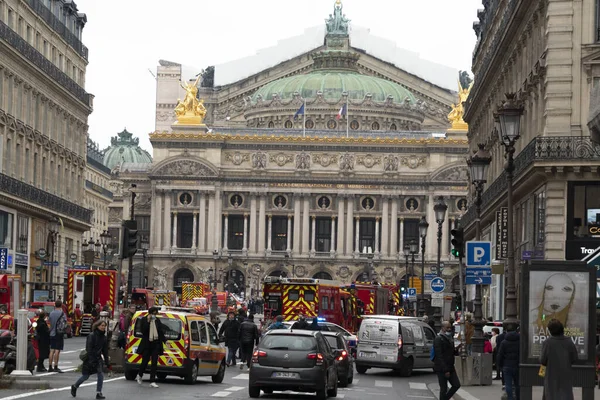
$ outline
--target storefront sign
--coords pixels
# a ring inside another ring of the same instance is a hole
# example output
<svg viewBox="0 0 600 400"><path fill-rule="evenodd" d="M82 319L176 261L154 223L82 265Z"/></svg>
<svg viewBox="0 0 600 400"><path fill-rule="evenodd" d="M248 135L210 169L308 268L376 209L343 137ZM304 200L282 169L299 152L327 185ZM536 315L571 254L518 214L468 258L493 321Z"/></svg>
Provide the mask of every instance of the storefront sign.
<svg viewBox="0 0 600 400"><path fill-rule="evenodd" d="M500 211L496 211L496 253L495 258L498 260L506 259L508 256L508 207L501 207Z"/></svg>
<svg viewBox="0 0 600 400"><path fill-rule="evenodd" d="M581 260L588 255L593 253L596 249L600 248L600 239L579 239L575 240L566 240L565 258L568 260Z"/></svg>
<svg viewBox="0 0 600 400"><path fill-rule="evenodd" d="M18 265L27 267L29 264L29 256L26 254L15 253L15 265Z"/></svg>

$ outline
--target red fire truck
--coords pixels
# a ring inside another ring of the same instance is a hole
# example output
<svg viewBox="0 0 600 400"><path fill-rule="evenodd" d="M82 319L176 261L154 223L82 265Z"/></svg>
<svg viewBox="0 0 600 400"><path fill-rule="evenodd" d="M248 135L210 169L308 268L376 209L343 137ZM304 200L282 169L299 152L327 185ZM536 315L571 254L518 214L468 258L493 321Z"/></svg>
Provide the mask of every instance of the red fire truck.
<svg viewBox="0 0 600 400"><path fill-rule="evenodd" d="M200 282L182 282L182 292L181 296L180 301L182 307L186 307L188 301L198 298L207 297L208 293L210 293L210 287L208 283Z"/></svg>
<svg viewBox="0 0 600 400"><path fill-rule="evenodd" d="M310 317L321 317L328 321L339 325L350 331L355 331L355 319L356 313L355 304L350 293L342 288L342 284L336 281L307 278L292 278L266 277L264 282L263 291L265 302L265 318L272 319L278 315L282 315L286 321L293 320L300 314Z"/></svg>
<svg viewBox="0 0 600 400"><path fill-rule="evenodd" d="M400 301L401 292L399 284L382 284L382 287L387 288L389 293L389 297L388 304L389 304L387 313L391 315L404 316L404 310L402 306L404 304Z"/></svg>
<svg viewBox="0 0 600 400"><path fill-rule="evenodd" d="M383 286L377 285L367 282L355 282L345 288L357 298L357 306L359 309L359 315L381 315L388 314L390 296L389 289Z"/></svg>

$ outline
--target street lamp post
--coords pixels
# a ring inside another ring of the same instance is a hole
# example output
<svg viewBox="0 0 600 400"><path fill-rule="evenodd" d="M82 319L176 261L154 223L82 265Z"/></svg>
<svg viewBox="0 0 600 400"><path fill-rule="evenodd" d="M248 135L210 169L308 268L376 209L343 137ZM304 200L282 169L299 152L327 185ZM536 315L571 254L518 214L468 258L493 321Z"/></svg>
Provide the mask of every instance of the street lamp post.
<svg viewBox="0 0 600 400"><path fill-rule="evenodd" d="M410 247L411 261L411 271L410 275L414 277L414 270L415 256L418 252L418 244L416 240L412 239L409 246ZM410 301L408 302L409 308L409 314L412 315L410 311Z"/></svg>
<svg viewBox="0 0 600 400"><path fill-rule="evenodd" d="M59 227L59 220L55 217L49 221L48 226L48 231L50 239L51 248L50 269L50 281L49 288L52 293L53 298L56 300L54 290L54 272L55 252L56 236L57 238Z"/></svg>
<svg viewBox="0 0 600 400"><path fill-rule="evenodd" d="M421 296L419 304L419 316L424 316L425 312L425 297L424 299L425 291L425 280L424 276L425 264L425 243L428 229L429 225L427 221L425 216L422 216L419 225L419 232L421 240Z"/></svg>
<svg viewBox="0 0 600 400"><path fill-rule="evenodd" d="M149 244L146 240L141 242L141 246L143 261L142 270L140 286L142 288L146 287L146 279L145 277L146 269L145 262L146 264L147 253L149 248Z"/></svg>
<svg viewBox="0 0 600 400"><path fill-rule="evenodd" d="M410 246L407 242L404 246L405 264L405 293L402 295L406 295L406 304L407 304L406 309L407 313L409 310L409 306L408 308L409 302L408 296L409 278L409 258Z"/></svg>
<svg viewBox="0 0 600 400"><path fill-rule="evenodd" d="M440 277L441 275L441 254L442 232L442 228L446 213L448 207L444 200L444 196L438 196L437 202L434 206L434 210L436 221L438 225L437 238L437 276ZM435 307L434 319L436 331L439 331L441 328L441 312L440 307Z"/></svg>
<svg viewBox="0 0 600 400"><path fill-rule="evenodd" d="M505 148L507 161L505 168L507 175L507 203L508 213L507 230L508 234L507 253L508 262L507 265L507 289L505 315L504 325L505 329L509 326L516 327L518 320L516 288L516 275L514 257L513 224L513 184L514 162L515 144L520 136L520 122L524 109L521 103L517 101L515 93L506 94L506 99L498 109L496 121L496 129L501 143Z"/></svg>
<svg viewBox="0 0 600 400"><path fill-rule="evenodd" d="M485 149L485 144L479 144L477 152L466 160L470 170L472 183L475 188L476 200L475 198L476 216L475 225L477 241L481 240L481 199L484 185L487 181L487 170L491 161L491 156ZM483 327L486 323L483 319L482 302L482 285L476 285L476 290L474 302L474 334L472 340L472 351L475 353L484 353L484 342Z"/></svg>
<svg viewBox="0 0 600 400"><path fill-rule="evenodd" d="M108 248L111 243L112 236L111 235L106 229L102 234L100 234L102 248L103 250L103 269L106 269L107 247Z"/></svg>
<svg viewBox="0 0 600 400"><path fill-rule="evenodd" d="M212 280L213 287L213 291L216 292L217 284L216 285L217 266L217 262L219 255L219 254L218 250L213 250L214 270L214 275L211 276L213 276L214 280ZM212 274L212 271L208 271Z"/></svg>

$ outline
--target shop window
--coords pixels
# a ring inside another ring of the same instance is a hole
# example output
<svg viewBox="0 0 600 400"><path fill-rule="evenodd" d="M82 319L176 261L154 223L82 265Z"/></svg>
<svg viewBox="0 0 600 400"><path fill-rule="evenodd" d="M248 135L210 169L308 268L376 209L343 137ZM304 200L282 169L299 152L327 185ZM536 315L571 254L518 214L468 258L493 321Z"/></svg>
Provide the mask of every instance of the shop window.
<svg viewBox="0 0 600 400"><path fill-rule="evenodd" d="M600 238L600 184L593 182L571 183L569 187L568 204L567 232L570 239L595 238Z"/></svg>

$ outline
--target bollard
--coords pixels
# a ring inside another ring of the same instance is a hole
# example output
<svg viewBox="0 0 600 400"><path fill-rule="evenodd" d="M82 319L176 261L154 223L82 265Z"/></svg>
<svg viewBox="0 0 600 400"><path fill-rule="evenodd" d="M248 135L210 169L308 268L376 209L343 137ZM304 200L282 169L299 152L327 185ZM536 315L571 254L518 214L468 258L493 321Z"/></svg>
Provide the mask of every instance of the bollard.
<svg viewBox="0 0 600 400"><path fill-rule="evenodd" d="M11 376L29 376L33 375L27 370L27 357L28 335L28 317L27 319L28 310L24 309L18 310L17 325L17 333L16 370L11 373Z"/></svg>

